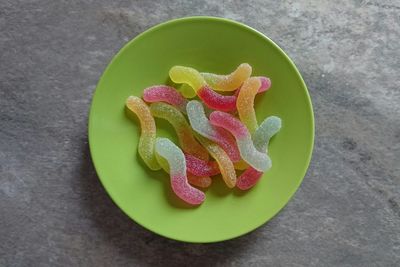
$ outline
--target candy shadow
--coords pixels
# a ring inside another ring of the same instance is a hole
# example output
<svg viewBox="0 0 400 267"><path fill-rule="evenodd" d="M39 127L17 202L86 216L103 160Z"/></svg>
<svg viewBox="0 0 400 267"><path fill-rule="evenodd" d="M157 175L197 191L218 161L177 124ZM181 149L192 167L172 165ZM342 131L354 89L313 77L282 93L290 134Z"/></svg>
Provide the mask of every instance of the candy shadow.
<svg viewBox="0 0 400 267"><path fill-rule="evenodd" d="M219 197L224 197L232 193L232 189L228 188L222 178L221 175L217 175L212 177L212 183L209 188L209 193Z"/></svg>

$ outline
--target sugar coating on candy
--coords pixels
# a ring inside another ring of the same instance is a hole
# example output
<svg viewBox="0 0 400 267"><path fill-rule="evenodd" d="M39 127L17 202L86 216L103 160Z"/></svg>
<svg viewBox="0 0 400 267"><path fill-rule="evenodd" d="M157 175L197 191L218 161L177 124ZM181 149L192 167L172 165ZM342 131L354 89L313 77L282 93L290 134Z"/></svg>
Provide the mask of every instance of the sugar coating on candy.
<svg viewBox="0 0 400 267"><path fill-rule="evenodd" d="M198 95L200 99L202 99L206 106L212 109L218 110L225 111L227 112L236 110L236 105L237 97L233 95L231 96L227 96L219 94L211 89L208 85L202 87L197 91L197 95Z"/></svg>
<svg viewBox="0 0 400 267"><path fill-rule="evenodd" d="M239 117L242 122L247 128L251 134L255 132L258 127L257 119L254 108L254 100L259 88L261 84L260 79L255 77L251 77L244 82L237 98L236 106L238 111Z"/></svg>
<svg viewBox="0 0 400 267"><path fill-rule="evenodd" d="M151 114L155 117L161 118L169 121L174 128L177 134L181 148L185 152L192 155L204 160L208 160L209 156L208 152L204 147L200 145L198 141L194 138L192 130L182 113L176 108L168 104L161 102L157 102L150 105Z"/></svg>
<svg viewBox="0 0 400 267"><path fill-rule="evenodd" d="M212 109L224 111L232 111L236 110L236 96L226 96L219 94L211 89L198 71L194 69L189 67L179 66L175 66L170 69L169 74L172 81L176 83L185 83L190 85L205 105Z"/></svg>
<svg viewBox="0 0 400 267"><path fill-rule="evenodd" d="M222 177L225 183L229 188L233 188L236 184L236 173L232 162L229 157L223 149L215 143L214 143L198 134L195 134L196 137L200 142L208 151L213 158L217 161L221 174Z"/></svg>
<svg viewBox="0 0 400 267"><path fill-rule="evenodd" d="M196 176L190 173L189 174L187 163L186 161L187 170L187 174L188 182L193 185L199 187L206 188L210 186L212 182L212 180L210 177L206 176ZM168 162L168 161L159 155L160 154L155 153L156 157L157 160L162 169L167 173L170 173Z"/></svg>
<svg viewBox="0 0 400 267"><path fill-rule="evenodd" d="M201 191L196 188L191 186L188 182L186 174L186 164L184 155L181 149L168 139L166 138L157 138L156 140L155 149L157 153L168 161L169 168L170 172L171 181L171 185L174 192L177 196L186 202L193 205L197 205L202 203L205 199L205 194Z"/></svg>
<svg viewBox="0 0 400 267"><path fill-rule="evenodd" d="M194 91L197 92L202 86L206 85L206 83L204 79L198 71L193 68L181 66L175 66L170 69L169 74L170 77L173 82L178 83L185 83L191 86Z"/></svg>
<svg viewBox="0 0 400 267"><path fill-rule="evenodd" d="M210 114L209 120L212 125L224 128L230 132L236 139L240 139L245 138L250 135L245 125L239 120L232 115L227 113L218 111L215 111Z"/></svg>
<svg viewBox="0 0 400 267"><path fill-rule="evenodd" d="M261 152L266 152L268 147L269 141L281 128L281 118L274 116L270 116L264 120L253 135L254 144L257 150ZM247 190L254 186L262 176L263 172L260 172L251 167L250 167L238 177L237 187L242 190Z"/></svg>
<svg viewBox="0 0 400 267"><path fill-rule="evenodd" d="M143 95L143 99L147 102L153 103L154 102L165 102L174 106L180 110L181 112L186 113L186 108L187 100L174 88L170 86L162 85L155 85L157 86L152 86L145 89L144 88Z"/></svg>
<svg viewBox="0 0 400 267"><path fill-rule="evenodd" d="M190 85L186 84L182 84L178 89L182 96L188 99L196 97L197 94L196 93Z"/></svg>
<svg viewBox="0 0 400 267"><path fill-rule="evenodd" d="M261 76L256 77L259 78L261 83L260 87L258 91L258 93L261 93L267 91L271 86L271 80L269 78Z"/></svg>
<svg viewBox="0 0 400 267"><path fill-rule="evenodd" d="M187 169L188 172L196 176L213 176L219 174L220 172L218 165L216 161L205 161L195 157L189 154L185 154L186 163Z"/></svg>
<svg viewBox="0 0 400 267"><path fill-rule="evenodd" d="M237 162L241 159L239 151L235 140L230 133L223 129L218 127L211 125L207 117L206 117L203 105L198 100L193 100L188 102L187 107L187 113L189 120L190 124L194 131L207 138L215 142L221 146L225 151L233 162Z"/></svg>
<svg viewBox="0 0 400 267"><path fill-rule="evenodd" d="M257 94L263 93L269 89L270 89L271 85L271 80L269 78L262 76L258 76L255 78L259 78L261 83L261 84L257 92ZM240 87L235 91L234 95L237 96L238 96L242 87Z"/></svg>
<svg viewBox="0 0 400 267"><path fill-rule="evenodd" d="M255 148L249 132L242 122L230 114L223 112L219 111L215 111L210 114L210 124L224 128L230 132L236 139L240 153L244 161L254 168L259 171L265 171L271 167L271 161L268 155L259 151Z"/></svg>
<svg viewBox="0 0 400 267"><path fill-rule="evenodd" d="M252 68L248 63L243 63L238 66L236 70L231 73L227 75L222 75L210 73L200 73L206 81L214 90L221 91L233 91L240 87L243 82L250 77L252 72Z"/></svg>
<svg viewBox="0 0 400 267"><path fill-rule="evenodd" d="M192 174L188 173L187 174L187 178L189 183L192 185L203 188L207 188L211 185L212 181L212 179L208 176L196 176Z"/></svg>
<svg viewBox="0 0 400 267"><path fill-rule="evenodd" d="M270 116L263 121L252 136L253 141L255 146L258 151L262 152L266 152L267 150L270 139L277 133L278 133L281 128L282 123L280 118L275 116Z"/></svg>
<svg viewBox="0 0 400 267"><path fill-rule="evenodd" d="M263 174L263 172L261 172L251 167L250 167L244 171L238 178L236 186L240 189L243 190L247 190L254 186L262 176Z"/></svg>
<svg viewBox="0 0 400 267"><path fill-rule="evenodd" d="M138 150L139 154L147 166L152 170L159 170L160 166L155 156L154 147L156 139L156 127L154 119L150 111L148 106L144 103L142 99L134 96L130 96L126 101L126 105L128 109L135 113L139 119L141 127L141 134L139 139Z"/></svg>

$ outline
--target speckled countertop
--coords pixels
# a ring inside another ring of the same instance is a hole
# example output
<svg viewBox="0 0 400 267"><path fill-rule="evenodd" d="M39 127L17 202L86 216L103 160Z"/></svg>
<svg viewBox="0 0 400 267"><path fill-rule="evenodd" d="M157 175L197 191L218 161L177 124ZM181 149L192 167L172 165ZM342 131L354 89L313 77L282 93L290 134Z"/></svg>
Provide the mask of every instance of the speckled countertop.
<svg viewBox="0 0 400 267"><path fill-rule="evenodd" d="M105 1L1 0L0 8L0 266L168 266L185 265L200 266L400 266L400 5L399 1L215 1ZM112 57L126 42L151 26L170 19L190 15L212 15L234 19L254 27L276 41L295 62L307 83L314 105L316 124L316 135L314 155L308 172L300 189L283 211L266 225L243 237L222 243L210 244L187 244L165 239L142 228L125 216L112 202L100 184L90 160L87 141L87 117L92 95L100 75Z"/></svg>

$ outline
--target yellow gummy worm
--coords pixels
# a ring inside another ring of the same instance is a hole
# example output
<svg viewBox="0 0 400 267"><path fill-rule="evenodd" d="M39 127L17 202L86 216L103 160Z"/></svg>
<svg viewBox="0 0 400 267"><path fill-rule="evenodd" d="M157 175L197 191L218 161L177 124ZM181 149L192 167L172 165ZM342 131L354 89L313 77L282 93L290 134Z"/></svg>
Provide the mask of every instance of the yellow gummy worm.
<svg viewBox="0 0 400 267"><path fill-rule="evenodd" d="M153 116L160 118L165 119L171 123L175 130L177 134L179 141L181 147L183 151L198 158L205 160L209 160L209 155L207 151L204 147L200 145L198 141L194 138L192 130L187 121L181 112L176 108L171 105L162 102L158 102L150 105L150 111Z"/></svg>
<svg viewBox="0 0 400 267"><path fill-rule="evenodd" d="M236 184L236 173L232 162L229 157L226 153L221 147L207 139L198 134L194 133L196 137L202 145L207 149L210 154L217 162L221 172L222 177L224 181L229 188L233 188Z"/></svg>
<svg viewBox="0 0 400 267"><path fill-rule="evenodd" d="M243 63L238 66L236 70L231 73L227 75L221 75L210 73L201 73L201 74L209 85L216 91L233 91L237 89L241 86L243 82L251 76L252 71L252 67L247 63Z"/></svg>
<svg viewBox="0 0 400 267"><path fill-rule="evenodd" d="M155 150L154 150L156 138L156 127L154 119L150 112L149 107L145 104L143 100L139 98L134 96L129 96L126 102L127 108L136 114L139 119L141 127L141 134L139 140L138 150L139 154L147 166L152 170L159 170L160 166L155 156Z"/></svg>
<svg viewBox="0 0 400 267"><path fill-rule="evenodd" d="M182 84L178 90L179 90L183 97L187 98L188 99L196 97L196 93L193 89L192 87L185 83L183 84Z"/></svg>
<svg viewBox="0 0 400 267"><path fill-rule="evenodd" d="M251 77L244 82L238 96L236 104L240 120L245 124L251 134L255 132L258 127L258 125L254 108L254 100L259 88L261 84L260 79L256 77Z"/></svg>

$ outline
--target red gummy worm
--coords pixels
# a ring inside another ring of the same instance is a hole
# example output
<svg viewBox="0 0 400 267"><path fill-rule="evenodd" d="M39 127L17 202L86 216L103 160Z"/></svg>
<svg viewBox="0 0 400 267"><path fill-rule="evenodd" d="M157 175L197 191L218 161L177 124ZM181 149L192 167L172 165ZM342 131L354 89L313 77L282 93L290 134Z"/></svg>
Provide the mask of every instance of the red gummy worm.
<svg viewBox="0 0 400 267"><path fill-rule="evenodd" d="M216 92L207 86L202 86L197 92L197 94L207 107L211 108L211 109L223 111L227 112L236 110L236 101L237 97L233 95L229 95L229 96L222 95Z"/></svg>
<svg viewBox="0 0 400 267"><path fill-rule="evenodd" d="M218 165L216 161L206 161L185 153L185 155L187 171L192 174L196 176L213 176L219 174L220 172Z"/></svg>
<svg viewBox="0 0 400 267"><path fill-rule="evenodd" d="M247 190L253 187L259 180L263 174L263 172L258 171L255 169L251 167L249 167L238 177L236 186L240 189L243 190Z"/></svg>

